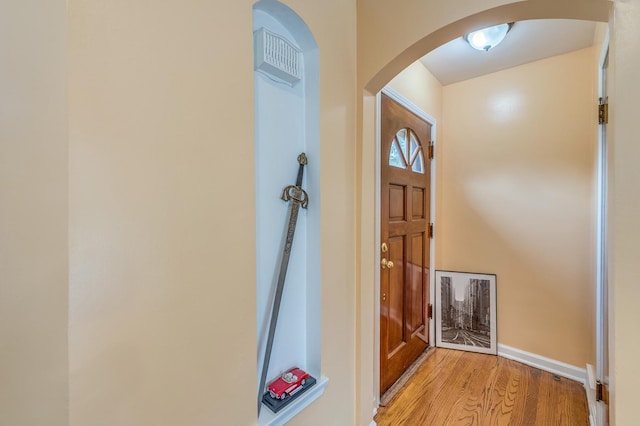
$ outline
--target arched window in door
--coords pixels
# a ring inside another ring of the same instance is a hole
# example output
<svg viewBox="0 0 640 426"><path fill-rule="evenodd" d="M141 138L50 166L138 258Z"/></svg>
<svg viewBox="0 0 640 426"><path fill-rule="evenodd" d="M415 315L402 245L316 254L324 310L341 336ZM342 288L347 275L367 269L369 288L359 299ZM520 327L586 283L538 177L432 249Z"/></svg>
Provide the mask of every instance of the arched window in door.
<svg viewBox="0 0 640 426"><path fill-rule="evenodd" d="M405 169L410 169L415 172L424 174L424 158L422 146L414 132L409 128L403 128L397 132L391 145L389 157L389 165L395 167Z"/></svg>

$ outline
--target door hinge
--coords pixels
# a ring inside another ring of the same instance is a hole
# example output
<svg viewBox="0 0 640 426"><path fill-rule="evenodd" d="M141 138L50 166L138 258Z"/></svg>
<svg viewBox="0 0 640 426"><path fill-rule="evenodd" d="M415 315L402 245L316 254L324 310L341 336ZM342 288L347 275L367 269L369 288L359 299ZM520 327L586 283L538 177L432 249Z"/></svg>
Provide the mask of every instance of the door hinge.
<svg viewBox="0 0 640 426"><path fill-rule="evenodd" d="M608 97L602 98L603 97L599 98L598 109L598 123L601 124L607 124L608 122Z"/></svg>
<svg viewBox="0 0 640 426"><path fill-rule="evenodd" d="M434 238L434 227L433 223L429 223L428 227L428 231L429 237L430 239Z"/></svg>
<svg viewBox="0 0 640 426"><path fill-rule="evenodd" d="M428 151L427 155L429 160L435 159L434 158L434 145L433 141L431 141L428 146Z"/></svg>
<svg viewBox="0 0 640 426"><path fill-rule="evenodd" d="M597 381L596 386L596 401L601 401L606 404L610 403L609 402L609 399L607 386L602 383L599 381Z"/></svg>
<svg viewBox="0 0 640 426"><path fill-rule="evenodd" d="M433 319L433 306L432 304L428 304L427 311L427 315L429 319Z"/></svg>

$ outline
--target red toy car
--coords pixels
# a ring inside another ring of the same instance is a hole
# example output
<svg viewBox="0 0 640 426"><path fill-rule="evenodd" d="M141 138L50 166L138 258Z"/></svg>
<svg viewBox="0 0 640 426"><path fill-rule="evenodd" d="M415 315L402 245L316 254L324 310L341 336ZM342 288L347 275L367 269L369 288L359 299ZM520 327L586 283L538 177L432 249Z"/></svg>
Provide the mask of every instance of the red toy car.
<svg viewBox="0 0 640 426"><path fill-rule="evenodd" d="M281 376L268 385L268 390L271 397L277 399L285 399L288 395L292 395L301 390L302 389L310 375L301 369L295 367L290 369Z"/></svg>

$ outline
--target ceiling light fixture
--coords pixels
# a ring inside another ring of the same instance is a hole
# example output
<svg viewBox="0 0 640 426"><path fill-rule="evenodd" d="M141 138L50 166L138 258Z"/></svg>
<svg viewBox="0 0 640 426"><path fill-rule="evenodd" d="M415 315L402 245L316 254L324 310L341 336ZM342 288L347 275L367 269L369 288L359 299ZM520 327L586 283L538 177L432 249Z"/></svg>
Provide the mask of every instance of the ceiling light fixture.
<svg viewBox="0 0 640 426"><path fill-rule="evenodd" d="M488 51L500 43L505 37L513 25L513 23L506 23L474 31L464 36L464 38L472 48L479 50Z"/></svg>

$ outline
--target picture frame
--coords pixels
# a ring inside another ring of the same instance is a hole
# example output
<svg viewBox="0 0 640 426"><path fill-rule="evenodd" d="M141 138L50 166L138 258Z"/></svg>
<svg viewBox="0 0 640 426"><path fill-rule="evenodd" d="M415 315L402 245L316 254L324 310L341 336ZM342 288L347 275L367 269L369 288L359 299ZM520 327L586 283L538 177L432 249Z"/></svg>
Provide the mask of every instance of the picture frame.
<svg viewBox="0 0 640 426"><path fill-rule="evenodd" d="M495 274L476 273L436 270L435 274L436 294L436 313L435 317L436 341L436 346L446 348L497 355L497 317L496 294L497 278Z"/></svg>

